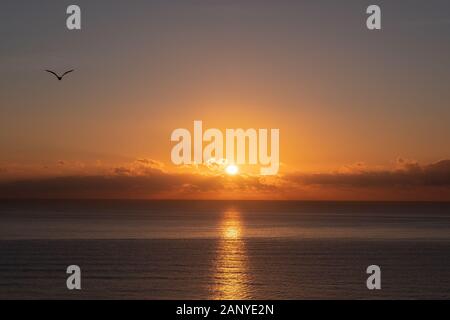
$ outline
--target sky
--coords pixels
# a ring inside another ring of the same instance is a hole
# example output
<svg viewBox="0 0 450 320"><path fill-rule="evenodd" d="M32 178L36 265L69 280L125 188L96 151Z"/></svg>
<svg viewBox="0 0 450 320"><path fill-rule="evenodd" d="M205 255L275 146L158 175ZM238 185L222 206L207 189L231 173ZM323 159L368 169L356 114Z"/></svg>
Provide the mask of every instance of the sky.
<svg viewBox="0 0 450 320"><path fill-rule="evenodd" d="M450 62L450 2L442 0L416 1L319 0L315 1L257 0L83 1L40 1L3 0L0 20L0 197L115 198L274 199L331 200L450 200ZM192 128L194 120L201 120L207 128L280 128L280 171L276 177L263 177L243 167L237 176L227 176L221 168L203 166L177 167L171 163L171 132L178 128ZM66 9L69 4L78 4L82 11L82 31L70 31L65 27ZM366 27L366 7L376 3L382 8L382 31L369 31ZM73 67L75 71L61 82L42 70L49 69L61 72Z"/></svg>

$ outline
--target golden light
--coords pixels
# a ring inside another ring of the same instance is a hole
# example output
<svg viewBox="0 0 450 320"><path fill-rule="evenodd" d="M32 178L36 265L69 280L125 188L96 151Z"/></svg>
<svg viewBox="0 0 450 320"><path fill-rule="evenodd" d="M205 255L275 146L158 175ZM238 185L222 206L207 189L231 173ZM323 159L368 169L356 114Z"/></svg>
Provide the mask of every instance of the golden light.
<svg viewBox="0 0 450 320"><path fill-rule="evenodd" d="M235 165L230 165L226 167L226 173L229 175L235 175L239 172L239 168Z"/></svg>
<svg viewBox="0 0 450 320"><path fill-rule="evenodd" d="M214 260L215 271L214 276L214 284L212 288L211 298L219 300L230 300L251 299L252 297L249 284L252 282L248 266L248 259L245 238L243 234L244 230L244 226L241 220L241 212L231 209L224 212L220 225L220 237L218 242L216 251L217 255Z"/></svg>
<svg viewBox="0 0 450 320"><path fill-rule="evenodd" d="M229 239L238 239L240 235L240 231L238 227L230 226L228 227L227 227L224 234L224 238Z"/></svg>

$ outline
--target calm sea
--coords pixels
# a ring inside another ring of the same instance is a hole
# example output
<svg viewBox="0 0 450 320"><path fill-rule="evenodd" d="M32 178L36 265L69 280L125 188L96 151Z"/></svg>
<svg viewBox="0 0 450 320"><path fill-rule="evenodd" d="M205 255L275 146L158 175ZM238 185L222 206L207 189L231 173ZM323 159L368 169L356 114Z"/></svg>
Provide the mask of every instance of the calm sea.
<svg viewBox="0 0 450 320"><path fill-rule="evenodd" d="M450 298L450 203L396 203L229 201L0 201L0 299L110 299L381 299ZM66 287L66 267L75 264L82 268L82 291L69 291ZM366 267L375 264L382 268L382 291L369 291L366 287Z"/></svg>

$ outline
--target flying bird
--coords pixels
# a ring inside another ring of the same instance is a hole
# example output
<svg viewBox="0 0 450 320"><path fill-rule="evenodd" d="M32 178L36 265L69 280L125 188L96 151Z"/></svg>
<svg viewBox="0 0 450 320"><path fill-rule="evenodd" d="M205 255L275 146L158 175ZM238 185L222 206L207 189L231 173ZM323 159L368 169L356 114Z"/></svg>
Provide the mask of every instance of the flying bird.
<svg viewBox="0 0 450 320"><path fill-rule="evenodd" d="M56 73L50 70L45 70L45 71L50 73L57 77L58 80L61 81L65 75L74 71L74 69L67 71L60 76Z"/></svg>

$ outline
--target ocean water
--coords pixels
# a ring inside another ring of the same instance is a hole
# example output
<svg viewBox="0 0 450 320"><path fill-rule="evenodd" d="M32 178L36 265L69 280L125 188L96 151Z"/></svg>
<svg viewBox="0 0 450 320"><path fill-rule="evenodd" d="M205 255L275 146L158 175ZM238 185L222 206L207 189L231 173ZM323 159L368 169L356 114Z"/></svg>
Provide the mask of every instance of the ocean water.
<svg viewBox="0 0 450 320"><path fill-rule="evenodd" d="M450 203L382 203L334 202L220 201L60 201L0 201L0 299L356 299L450 299ZM75 264L82 268L82 291L69 291L66 287L66 267ZM381 266L382 291L369 291L366 286L366 267L373 264Z"/></svg>

